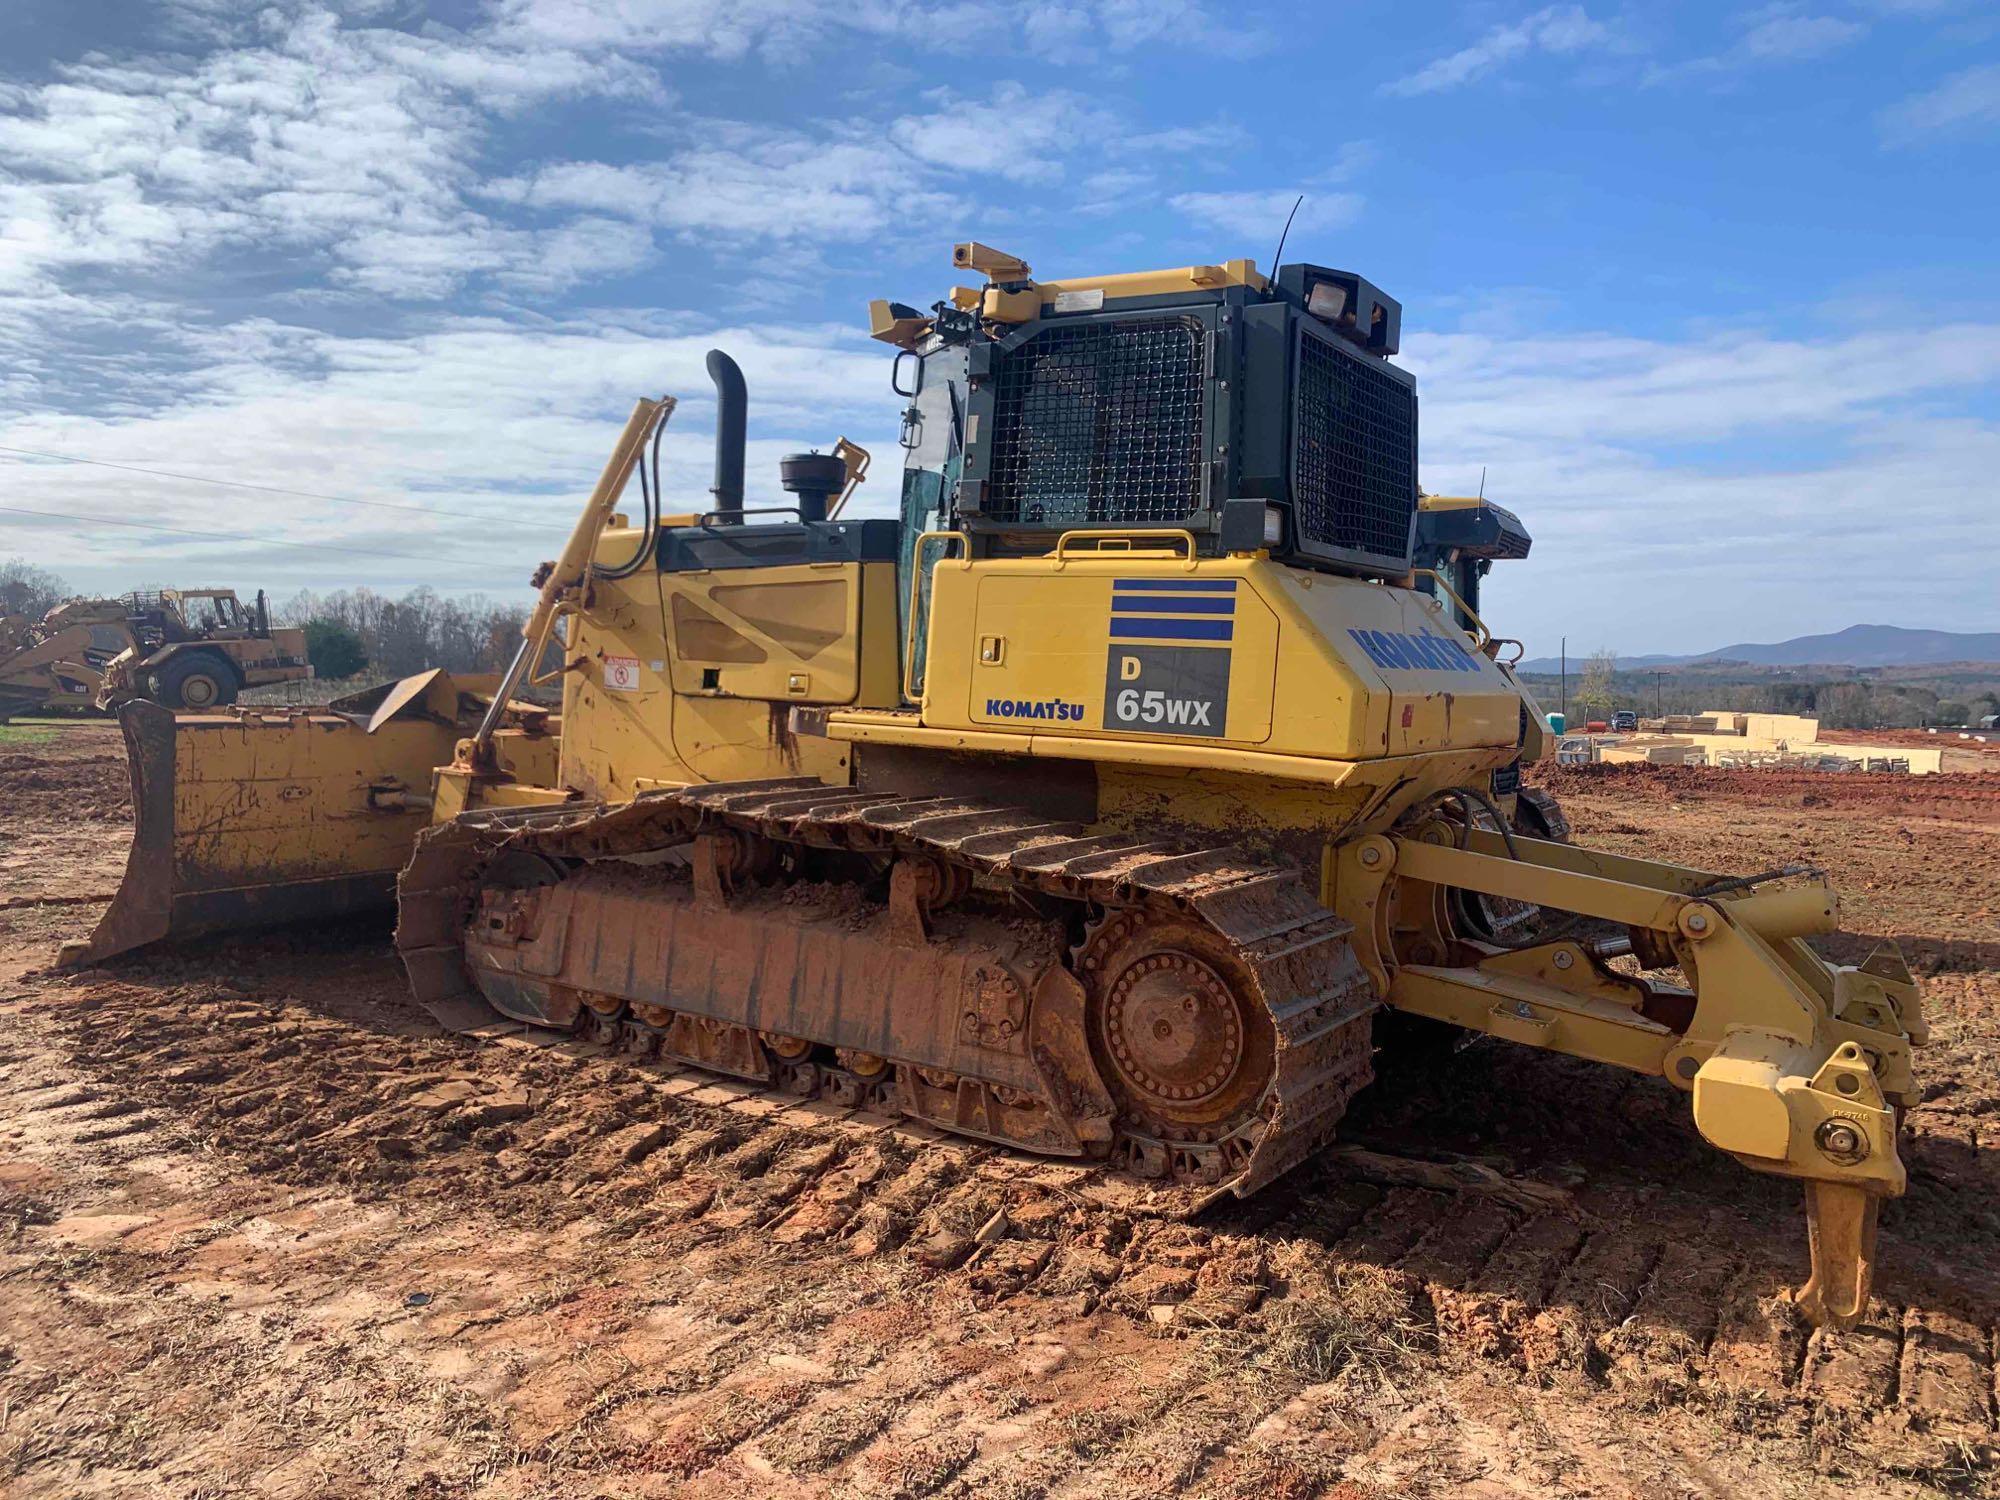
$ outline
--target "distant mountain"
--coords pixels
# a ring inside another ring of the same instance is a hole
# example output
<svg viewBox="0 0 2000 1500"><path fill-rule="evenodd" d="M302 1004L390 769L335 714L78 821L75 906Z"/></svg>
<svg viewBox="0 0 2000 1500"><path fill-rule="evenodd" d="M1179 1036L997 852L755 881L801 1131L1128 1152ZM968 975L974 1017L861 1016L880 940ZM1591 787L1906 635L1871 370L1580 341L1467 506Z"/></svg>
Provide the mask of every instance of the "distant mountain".
<svg viewBox="0 0 2000 1500"><path fill-rule="evenodd" d="M1965 662L2000 662L2000 632L1967 633L1877 625L1856 625L1834 633L1803 636L1772 644L1740 643L1696 655L1620 655L1617 664L1621 670L1672 667L1716 663L1741 663L1760 666L1840 665L1859 667L1915 666ZM1561 658L1543 657L1524 662L1521 669L1533 673L1557 673ZM1585 657L1581 654L1570 657L1570 671L1577 671Z"/></svg>

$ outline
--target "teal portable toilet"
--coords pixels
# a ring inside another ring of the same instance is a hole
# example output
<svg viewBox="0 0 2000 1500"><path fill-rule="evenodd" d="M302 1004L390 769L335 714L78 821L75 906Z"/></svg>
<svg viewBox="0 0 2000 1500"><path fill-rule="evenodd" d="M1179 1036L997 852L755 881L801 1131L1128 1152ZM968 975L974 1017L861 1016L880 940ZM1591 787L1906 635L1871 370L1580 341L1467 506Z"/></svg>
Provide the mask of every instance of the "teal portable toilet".
<svg viewBox="0 0 2000 1500"><path fill-rule="evenodd" d="M1552 734L1560 736L1566 732L1566 715L1561 712L1549 712L1546 717L1549 729Z"/></svg>

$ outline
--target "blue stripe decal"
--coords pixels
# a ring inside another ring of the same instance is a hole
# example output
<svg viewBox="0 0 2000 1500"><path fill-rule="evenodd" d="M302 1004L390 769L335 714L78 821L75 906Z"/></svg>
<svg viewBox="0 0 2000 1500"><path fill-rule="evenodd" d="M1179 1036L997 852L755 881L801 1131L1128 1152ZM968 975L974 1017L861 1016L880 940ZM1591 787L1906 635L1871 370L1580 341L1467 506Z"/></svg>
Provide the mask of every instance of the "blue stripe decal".
<svg viewBox="0 0 2000 1500"><path fill-rule="evenodd" d="M1112 610L1116 613L1153 613L1166 612L1182 614L1233 614L1235 602L1234 597L1216 597L1194 596L1163 598L1113 594Z"/></svg>
<svg viewBox="0 0 2000 1500"><path fill-rule="evenodd" d="M1158 639L1229 641L1233 639L1233 622L1222 620L1122 619L1114 618L1109 626L1111 639L1139 640Z"/></svg>
<svg viewBox="0 0 2000 1500"><path fill-rule="evenodd" d="M1114 588L1122 590L1134 590L1184 592L1234 592L1238 581L1232 578L1216 579L1178 579L1136 579L1114 580Z"/></svg>

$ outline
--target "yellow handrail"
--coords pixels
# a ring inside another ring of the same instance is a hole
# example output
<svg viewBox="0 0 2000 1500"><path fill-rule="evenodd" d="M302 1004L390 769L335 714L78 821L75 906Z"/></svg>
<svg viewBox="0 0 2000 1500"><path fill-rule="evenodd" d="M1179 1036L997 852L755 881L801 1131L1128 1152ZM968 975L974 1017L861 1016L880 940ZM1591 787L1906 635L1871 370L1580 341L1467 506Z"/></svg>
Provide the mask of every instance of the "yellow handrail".
<svg viewBox="0 0 2000 1500"><path fill-rule="evenodd" d="M827 511L827 520L837 519L859 485L865 481L872 457L868 450L852 442L843 435L836 442L834 453L847 466L847 478L843 490Z"/></svg>
<svg viewBox="0 0 2000 1500"><path fill-rule="evenodd" d="M1411 570L1411 577L1426 576L1431 578L1459 609L1477 627L1476 648L1484 652L1488 644L1495 640L1494 635L1477 614L1456 592L1439 571L1429 568L1415 568Z"/></svg>
<svg viewBox="0 0 2000 1500"><path fill-rule="evenodd" d="M910 604L904 642L902 691L904 699L911 702L919 701L915 683L915 646L922 586L925 577L923 550L928 542L934 540L955 540L968 549L961 559L969 566L969 534L960 531L946 530L921 532L915 540L911 554L912 568ZM937 560L941 562L947 559L942 556Z"/></svg>
<svg viewBox="0 0 2000 1500"><path fill-rule="evenodd" d="M1101 544L1089 550L1096 552L1119 550L1131 551L1130 542L1134 540L1162 539L1184 543L1186 548L1185 561L1189 571L1193 570L1197 562L1195 536L1186 528L1158 527L1154 528L1115 528L1077 529L1063 532L1059 537L1053 557L1059 567L1073 558L1068 546L1073 539L1091 540ZM1104 542L1124 542L1124 548L1105 547Z"/></svg>

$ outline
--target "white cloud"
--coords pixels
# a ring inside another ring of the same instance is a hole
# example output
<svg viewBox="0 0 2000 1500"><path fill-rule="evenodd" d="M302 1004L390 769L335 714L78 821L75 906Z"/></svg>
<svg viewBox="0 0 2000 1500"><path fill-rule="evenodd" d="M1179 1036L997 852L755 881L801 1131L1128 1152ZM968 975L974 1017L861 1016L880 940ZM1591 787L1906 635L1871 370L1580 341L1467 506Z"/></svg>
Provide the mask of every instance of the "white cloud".
<svg viewBox="0 0 2000 1500"><path fill-rule="evenodd" d="M1153 46L1241 56L1267 44L1263 33L1232 18L1224 23L1197 0L947 0L674 0L498 0L498 34L524 43L647 53L691 52L731 61L753 54L785 64L802 64L842 38L897 40L934 52L989 56L997 49L1023 49L1052 62L1081 64Z"/></svg>
<svg viewBox="0 0 2000 1500"><path fill-rule="evenodd" d="M1293 232L1336 229L1352 223L1360 214L1364 201L1359 194L1283 188L1263 190L1207 191L1179 193L1169 199L1170 206L1201 225L1222 230L1256 244L1275 243L1303 190L1304 198L1291 225Z"/></svg>
<svg viewBox="0 0 2000 1500"><path fill-rule="evenodd" d="M45 316L61 299L189 296L188 279L229 275L222 267L256 257L263 288L306 297L438 301L466 290L545 293L647 265L656 229L694 244L764 242L857 242L967 218L1004 197L992 184L1049 190L1087 146L1095 160L1226 152L1243 138L1227 121L1138 129L1086 94L996 82L977 93L935 89L899 116L774 127L676 113L655 72L625 52L692 48L723 57L821 27L888 33L908 26L945 45L1010 18L1002 11L879 0L836 6L813 0L754 0L727 7L691 0L499 0L480 29L407 31L369 21L409 19L409 8L361 0L277 0L256 12L210 0L179 0L170 14L207 47L194 55L85 60L38 84L0 84L0 336ZM492 181L485 156L508 116L590 94L646 107L646 125L676 144L657 160L525 162ZM1190 4L1092 0L1075 12L1096 45L1127 49L1174 31L1177 45L1192 45L1202 14Z"/></svg>
<svg viewBox="0 0 2000 1500"><path fill-rule="evenodd" d="M1233 121L1219 120L1198 124L1186 124L1126 135L1116 142L1118 148L1126 151L1200 155L1207 153L1237 152L1254 145L1254 137Z"/></svg>
<svg viewBox="0 0 2000 1500"><path fill-rule="evenodd" d="M1988 557L2000 550L2000 517L1966 497L1984 491L1983 469L2000 459L2000 423L1958 412L1989 410L2000 381L2000 324L1963 323L1916 331L1867 331L1820 339L1782 339L1755 332L1677 340L1598 335L1407 334L1404 349L1423 391L1423 469L1427 489L1468 494L1486 471L1488 495L1520 511L1539 540L1528 563L1495 568L1489 616L1539 654L1566 630L1574 647L1607 644L1627 650L1697 649L1741 638L1777 638L1869 620L1969 628L2000 620L1979 592ZM1591 586L1615 578L1615 592Z"/></svg>
<svg viewBox="0 0 2000 1500"><path fill-rule="evenodd" d="M1410 361L1432 387L1448 391L1456 426L1483 441L1510 441L1508 435L1524 404L1535 408L1534 441L1714 442L1742 432L1800 425L1840 425L1861 419L1893 402L2000 383L2000 338L1994 325L1961 322L1915 331L1883 330L1821 341L1776 339L1756 334L1720 335L1693 342L1665 342L1609 335L1514 338L1496 334L1419 334L1405 340Z"/></svg>
<svg viewBox="0 0 2000 1500"><path fill-rule="evenodd" d="M185 59L73 65L45 84L0 89L0 296L46 296L72 271L97 268L164 272L233 246L293 247L327 259L332 283L393 295L436 296L480 272L532 271L542 277L552 262L590 268L574 244L553 247L485 220L463 204L489 115L579 93L642 99L655 92L646 74L620 59L592 59L554 47L529 56L463 36L345 28L327 11L263 15L258 40L213 51L191 66ZM630 263L630 244L615 247L614 264Z"/></svg>
<svg viewBox="0 0 2000 1500"><path fill-rule="evenodd" d="M1882 122L1885 134L1893 141L1904 143L1933 135L2000 126L2000 64L1984 64L1952 74L1932 89L1912 96L1884 114Z"/></svg>
<svg viewBox="0 0 2000 1500"><path fill-rule="evenodd" d="M1866 8L1876 12L1891 15L1936 15L1967 7L1968 0L1862 0ZM1979 0L1970 0L1976 4Z"/></svg>
<svg viewBox="0 0 2000 1500"><path fill-rule="evenodd" d="M679 151L661 162L615 165L593 162L554 162L526 176L495 182L487 190L498 199L550 211L585 210L648 222L692 238L760 239L787 242L871 241L898 215L922 219L957 210L957 200L934 189L914 186L903 173L920 166L893 144L866 135L831 139L799 131L718 125L712 143Z"/></svg>
<svg viewBox="0 0 2000 1500"><path fill-rule="evenodd" d="M652 224L691 239L766 240L784 244L877 242L893 234L933 234L940 223L965 222L1017 185L1047 192L1069 176L1080 143L1092 143L1091 156L1120 162L1087 175L1080 212L1104 203L1107 193L1129 199L1151 185L1154 175L1132 163L1215 147L1234 138L1235 126L1220 123L1157 131L1133 131L1112 111L1068 90L1037 92L1003 80L981 98L938 89L923 97L928 108L881 123L860 119L822 121L808 128L755 126L725 120L681 119L673 127L683 143L654 161L618 164L588 161L556 161L486 185L479 191L493 200L548 212L587 211Z"/></svg>
<svg viewBox="0 0 2000 1500"><path fill-rule="evenodd" d="M1738 45L1743 56L1752 60L1781 61L1809 60L1827 55L1859 39L1866 31L1866 26L1838 17L1779 13L1760 20L1747 31Z"/></svg>
<svg viewBox="0 0 2000 1500"><path fill-rule="evenodd" d="M682 399L664 450L669 506L701 509L709 480L711 388L702 364L708 347L727 347L745 368L752 401L751 491L776 502L776 457L809 445L826 449L843 430L876 449L881 475L865 494L875 514L894 510L895 398L888 392L886 355L851 328L700 327L643 309L619 309L530 328L487 319L450 318L411 338L345 337L258 319L204 332L189 345L196 364L165 407L139 416L44 412L0 423L0 445L437 508L465 516L465 521L335 504L254 498L189 482L120 473L111 492L102 469L0 458L7 504L77 516L131 516L195 530L255 531L303 542L435 557L437 564L354 558L139 533L79 541L79 528L0 514L0 555L27 554L85 588L205 577L282 590L361 582L396 591L426 581L444 590L515 590L572 520L635 397L667 391ZM498 522L538 522L540 532Z"/></svg>
<svg viewBox="0 0 2000 1500"><path fill-rule="evenodd" d="M1154 189L1155 179L1153 172L1125 167L1104 169L1088 174L1079 185L1080 194L1075 212L1088 215L1099 215L1124 211L1135 207L1150 198Z"/></svg>
<svg viewBox="0 0 2000 1500"><path fill-rule="evenodd" d="M1839 16L1810 13L1795 0L1775 0L1770 4L1734 16L1731 23L1740 33L1734 42L1720 52L1653 67L1646 75L1646 83L1658 83L1681 77L1740 74L1752 68L1808 61L1826 57L1856 42L1868 32L1865 24Z"/></svg>
<svg viewBox="0 0 2000 1500"><path fill-rule="evenodd" d="M1470 45L1440 57L1411 74L1384 85L1381 92L1402 96L1417 96L1462 87L1514 61L1537 52L1562 55L1605 46L1615 40L1609 27L1591 18L1579 5L1556 5L1543 8L1517 22L1495 26Z"/></svg>
<svg viewBox="0 0 2000 1500"><path fill-rule="evenodd" d="M1033 95L1019 83L1001 83L986 100L969 99L944 89L925 96L933 108L926 113L906 115L889 124L887 137L921 162L953 171L987 173L1018 183L1045 183L1061 176L1060 161L1083 142L1111 137L1120 129L1113 114L1066 90Z"/></svg>

